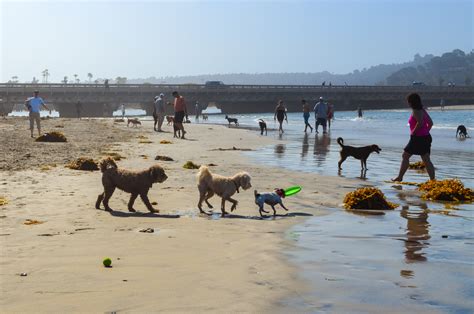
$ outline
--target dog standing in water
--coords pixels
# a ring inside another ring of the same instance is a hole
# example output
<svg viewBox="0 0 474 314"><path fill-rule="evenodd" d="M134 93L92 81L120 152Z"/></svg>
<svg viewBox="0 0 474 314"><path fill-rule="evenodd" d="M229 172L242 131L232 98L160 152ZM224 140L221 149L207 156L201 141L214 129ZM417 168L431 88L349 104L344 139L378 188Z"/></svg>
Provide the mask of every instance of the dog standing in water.
<svg viewBox="0 0 474 314"><path fill-rule="evenodd" d="M265 135L267 135L267 126L266 122L262 119L258 119L260 120L258 121L261 133L262 136L264 132L265 130Z"/></svg>
<svg viewBox="0 0 474 314"><path fill-rule="evenodd" d="M467 132L467 128L463 125L459 125L457 128L456 135L456 137L458 137L458 133L460 138L464 137L465 138L469 137Z"/></svg>
<svg viewBox="0 0 474 314"><path fill-rule="evenodd" d="M343 144L343 140L340 136L337 140L337 142L342 148L340 152L341 159L338 163L338 167L341 171L341 166L343 162L347 159L347 157L351 156L361 161L361 169L367 169L367 165L366 162L369 156L373 152L379 154L381 150L378 146L374 144L369 146L359 147L347 146Z"/></svg>

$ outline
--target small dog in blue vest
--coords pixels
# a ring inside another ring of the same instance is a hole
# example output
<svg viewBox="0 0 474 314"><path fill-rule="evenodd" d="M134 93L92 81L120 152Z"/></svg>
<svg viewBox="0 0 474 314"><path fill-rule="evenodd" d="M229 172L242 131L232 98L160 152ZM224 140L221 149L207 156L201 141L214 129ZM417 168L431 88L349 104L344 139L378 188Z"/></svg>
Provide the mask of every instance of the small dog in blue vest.
<svg viewBox="0 0 474 314"><path fill-rule="evenodd" d="M286 197L285 196L285 193L283 189L275 189L275 191L270 193L258 193L256 189L254 192L255 198L255 202L259 207L259 212L262 218L263 216L264 218L263 213L268 213L270 212L264 210L264 204L267 204L271 206L273 210L273 216L277 215L276 214L275 205L279 204L282 208L288 211L288 208L285 207L282 202L282 198Z"/></svg>

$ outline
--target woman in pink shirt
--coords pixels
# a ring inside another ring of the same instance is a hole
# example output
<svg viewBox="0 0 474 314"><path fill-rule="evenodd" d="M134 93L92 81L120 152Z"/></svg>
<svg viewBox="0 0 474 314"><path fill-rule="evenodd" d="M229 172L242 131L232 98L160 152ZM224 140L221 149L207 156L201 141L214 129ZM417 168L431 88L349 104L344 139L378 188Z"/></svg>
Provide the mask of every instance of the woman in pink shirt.
<svg viewBox="0 0 474 314"><path fill-rule="evenodd" d="M404 149L402 156L402 160L398 176L391 181L403 181L403 177L409 166L409 160L412 155L420 155L426 167L428 173L431 181L435 179L435 172L434 167L430 159L430 154L432 138L429 132L433 125L433 122L426 110L423 107L420 96L416 93L413 93L407 96L407 101L413 112L408 120L410 128L410 140Z"/></svg>

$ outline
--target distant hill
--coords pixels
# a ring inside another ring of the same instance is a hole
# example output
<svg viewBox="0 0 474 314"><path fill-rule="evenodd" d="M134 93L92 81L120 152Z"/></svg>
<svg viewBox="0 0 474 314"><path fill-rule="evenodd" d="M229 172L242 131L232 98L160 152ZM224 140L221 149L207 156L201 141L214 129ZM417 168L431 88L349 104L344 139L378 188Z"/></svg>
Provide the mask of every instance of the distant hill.
<svg viewBox="0 0 474 314"><path fill-rule="evenodd" d="M429 62L415 66L414 65L398 70L387 77L386 82L389 85L408 85L415 81L422 82L427 85L445 85L454 83L456 85L471 85L474 78L474 50L467 54L461 50L457 49L451 52L445 53L440 57L433 57Z"/></svg>
<svg viewBox="0 0 474 314"><path fill-rule="evenodd" d="M211 74L191 76L155 77L151 77L144 79L128 79L127 82L138 84L146 83L181 84L189 83L202 84L208 81L222 81L226 84L231 84L282 85L320 85L323 81L327 84L342 85L346 83L350 85L384 85L387 77L393 73L407 67L416 67L428 63L434 56L430 54L423 57L416 53L413 60L408 62L397 64L382 64L344 74L334 74L326 71L314 73L267 73L251 74L243 73L221 74Z"/></svg>

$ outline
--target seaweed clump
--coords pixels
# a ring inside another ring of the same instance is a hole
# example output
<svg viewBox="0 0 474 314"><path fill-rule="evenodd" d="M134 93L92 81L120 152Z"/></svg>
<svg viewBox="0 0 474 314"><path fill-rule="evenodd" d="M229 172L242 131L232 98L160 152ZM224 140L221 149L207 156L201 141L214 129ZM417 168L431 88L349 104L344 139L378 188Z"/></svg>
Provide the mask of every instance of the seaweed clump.
<svg viewBox="0 0 474 314"><path fill-rule="evenodd" d="M368 187L364 188L359 188L354 191L347 194L344 199L344 207L347 209L358 209L381 210L391 210L397 207L398 205L387 201L383 193L379 189L372 187Z"/></svg>
<svg viewBox="0 0 474 314"><path fill-rule="evenodd" d="M423 192L422 193L421 197L426 200L439 201L453 201L458 202L462 201L471 202L474 200L474 194L473 189L465 188L462 182L458 179L447 179L445 180L430 180L420 185L418 189Z"/></svg>
<svg viewBox="0 0 474 314"><path fill-rule="evenodd" d="M75 170L95 171L99 169L97 164L93 159L84 157L80 157L65 166L69 168Z"/></svg>
<svg viewBox="0 0 474 314"><path fill-rule="evenodd" d="M168 140L162 140L161 139L160 144L172 144L172 142Z"/></svg>
<svg viewBox="0 0 474 314"><path fill-rule="evenodd" d="M409 169L419 170L423 170L427 167L426 166L423 161L417 161L419 162L411 163L409 165Z"/></svg>
<svg viewBox="0 0 474 314"><path fill-rule="evenodd" d="M175 161L170 157L162 155L157 155L155 158L155 160L166 161Z"/></svg>
<svg viewBox="0 0 474 314"><path fill-rule="evenodd" d="M0 197L0 206L2 206L8 204L8 202L6 198L4 197Z"/></svg>
<svg viewBox="0 0 474 314"><path fill-rule="evenodd" d="M191 161L187 161L183 166L183 168L188 169L199 169L200 167L201 166L196 164Z"/></svg>
<svg viewBox="0 0 474 314"><path fill-rule="evenodd" d="M46 133L37 138L36 139L37 142L67 142L67 138L61 132L51 131L53 132Z"/></svg>
<svg viewBox="0 0 474 314"><path fill-rule="evenodd" d="M117 152L103 152L103 155L107 157L109 157L116 161L121 161L119 160L124 159L126 158Z"/></svg>

